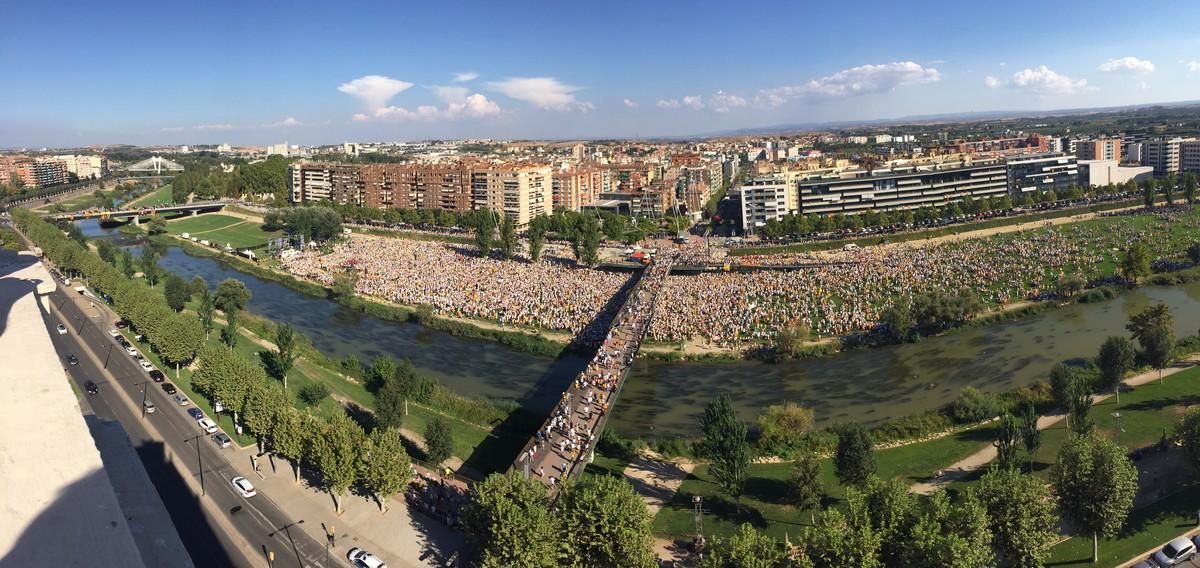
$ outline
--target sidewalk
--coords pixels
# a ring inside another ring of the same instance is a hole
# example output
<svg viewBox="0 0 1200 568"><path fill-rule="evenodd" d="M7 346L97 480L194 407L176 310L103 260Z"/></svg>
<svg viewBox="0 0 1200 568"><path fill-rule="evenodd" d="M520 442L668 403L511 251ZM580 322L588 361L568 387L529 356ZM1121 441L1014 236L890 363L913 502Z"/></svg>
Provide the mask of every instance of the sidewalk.
<svg viewBox="0 0 1200 568"><path fill-rule="evenodd" d="M252 481L260 493L266 495L292 518L305 521L295 527L304 531L319 542L326 542L330 530L336 531L335 544L328 553L343 562L350 548L359 547L375 553L391 567L453 566L464 541L463 533L446 528L440 522L420 512L411 512L401 493L388 502L388 512L383 515L373 497L351 494L342 498L343 512L341 516L335 514L333 501L329 494L310 486L305 478L308 470L302 471L301 482L297 486L290 461L275 457L275 471L266 457L259 458L261 476L252 469L251 458L258 450L252 445L238 450L231 450L228 456L230 463L239 473Z"/></svg>
<svg viewBox="0 0 1200 568"><path fill-rule="evenodd" d="M990 444L977 452L945 468L940 474L930 481L917 483L910 486L910 491L919 494L928 494L949 484L964 478L997 458L997 448ZM1161 376L1164 378L1192 367L1200 361L1200 355L1193 355L1172 365L1162 371ZM1159 380L1160 374L1155 370L1151 370L1126 379L1123 384L1130 387L1134 387ZM1039 417L1037 425L1039 430L1045 430L1066 418L1066 413L1058 413ZM1093 405L1110 398L1112 394L1092 395L1091 401Z"/></svg>

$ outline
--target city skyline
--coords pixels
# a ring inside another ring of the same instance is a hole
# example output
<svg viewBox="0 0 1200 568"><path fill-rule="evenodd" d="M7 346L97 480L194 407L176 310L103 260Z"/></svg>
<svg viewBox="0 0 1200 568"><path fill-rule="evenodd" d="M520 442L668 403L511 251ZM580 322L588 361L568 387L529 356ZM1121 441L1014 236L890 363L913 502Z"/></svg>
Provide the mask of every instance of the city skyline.
<svg viewBox="0 0 1200 568"><path fill-rule="evenodd" d="M28 21L0 39L0 62L16 78L0 101L0 147L70 146L102 143L195 144L335 143L344 140L411 140L433 138L584 138L682 136L786 124L889 119L912 115L1102 107L1190 100L1200 89L1200 39L1189 36L1182 25L1200 15L1200 7L1180 6L1121 23L1119 40L1112 33L1121 5L1111 1L1067 6L1017 3L996 9L933 3L901 9L884 6L776 6L769 17L714 3L689 4L686 11L670 6L607 5L599 10L547 5L403 7L369 3L348 8L355 16L344 20L311 17L318 5L213 5L196 12L136 2L117 6L80 5L59 10L24 2L10 7L14 21ZM45 42L43 24L55 22L62 41Z"/></svg>

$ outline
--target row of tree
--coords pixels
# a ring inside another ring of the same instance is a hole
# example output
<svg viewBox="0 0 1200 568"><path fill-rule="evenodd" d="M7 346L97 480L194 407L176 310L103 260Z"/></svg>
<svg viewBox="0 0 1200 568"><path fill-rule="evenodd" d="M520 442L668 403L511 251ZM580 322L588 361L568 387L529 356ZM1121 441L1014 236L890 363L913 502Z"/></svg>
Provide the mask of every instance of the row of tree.
<svg viewBox="0 0 1200 568"><path fill-rule="evenodd" d="M271 156L265 160L252 163L237 163L231 171L226 171L217 160L205 160L193 159L185 163L186 170L172 180L172 200L177 203L185 202L188 196L192 194L199 198L210 199L237 199L267 195L272 196L273 201L278 204L285 204L289 202L288 187L288 160L281 156Z"/></svg>
<svg viewBox="0 0 1200 568"><path fill-rule="evenodd" d="M275 208L268 211L264 218L263 230L270 231L282 230L293 237L303 237L309 241L326 241L342 235L342 216L332 208L320 206L308 207Z"/></svg>

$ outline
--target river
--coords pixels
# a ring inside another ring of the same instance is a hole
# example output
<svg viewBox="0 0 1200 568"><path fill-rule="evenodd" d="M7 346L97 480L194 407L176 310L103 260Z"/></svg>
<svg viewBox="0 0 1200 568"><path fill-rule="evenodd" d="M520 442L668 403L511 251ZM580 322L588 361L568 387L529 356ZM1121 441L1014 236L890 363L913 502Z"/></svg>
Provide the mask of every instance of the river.
<svg viewBox="0 0 1200 568"><path fill-rule="evenodd" d="M935 408L953 400L963 387L971 386L987 392L1003 392L1047 377L1051 366L1063 360L1094 356L1106 336L1122 334L1129 315L1160 301L1171 307L1179 336L1195 334L1200 323L1200 282L1183 286L1139 288L1102 304L1077 304L1013 321L970 328L913 344L852 351L829 357L772 364L753 361L686 363L638 360L609 424L625 436L694 436L702 407L722 389L730 393L743 420L752 420L765 406L791 400L815 409L818 424L826 425L850 420L872 424ZM188 255L179 247L167 247L160 262L163 267L188 279L199 274L213 287L224 278L235 277L246 283L253 295L247 310L273 320L288 322L307 335L322 352L338 358L353 354L365 363L380 355L409 359L418 369L463 394L518 400L535 412L545 412L586 361L573 354L553 360L521 353L493 342L458 338L414 324L381 320L235 270L231 265L215 259ZM140 241L100 227L95 221L81 221L81 228L88 237L106 237L126 246L138 246Z"/></svg>

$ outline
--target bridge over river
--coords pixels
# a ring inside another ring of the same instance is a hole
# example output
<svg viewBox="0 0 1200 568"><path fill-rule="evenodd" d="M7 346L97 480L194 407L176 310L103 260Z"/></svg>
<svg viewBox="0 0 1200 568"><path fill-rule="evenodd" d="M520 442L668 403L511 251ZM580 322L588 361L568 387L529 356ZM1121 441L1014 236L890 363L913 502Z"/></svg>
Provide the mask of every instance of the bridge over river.
<svg viewBox="0 0 1200 568"><path fill-rule="evenodd" d="M656 309L659 292L674 263L674 256L660 255L637 276L639 280L630 291L623 305L611 322L606 338L597 350L595 356L564 392L551 414L516 458L510 471L517 471L546 485L551 497L556 495L564 480L578 477L591 459L596 442L614 408L631 366Z"/></svg>
<svg viewBox="0 0 1200 568"><path fill-rule="evenodd" d="M184 204L146 207L113 211L99 210L93 210L55 214L48 217L54 220L75 220L95 218L105 221L131 218L136 225L140 217L158 214L187 213L194 215L203 212L221 211L225 205L225 202L215 201Z"/></svg>

